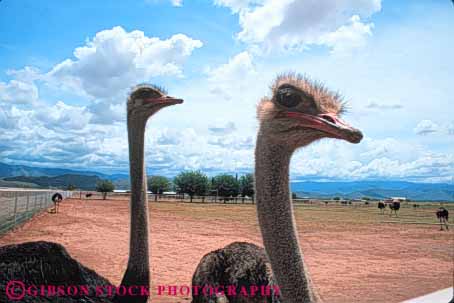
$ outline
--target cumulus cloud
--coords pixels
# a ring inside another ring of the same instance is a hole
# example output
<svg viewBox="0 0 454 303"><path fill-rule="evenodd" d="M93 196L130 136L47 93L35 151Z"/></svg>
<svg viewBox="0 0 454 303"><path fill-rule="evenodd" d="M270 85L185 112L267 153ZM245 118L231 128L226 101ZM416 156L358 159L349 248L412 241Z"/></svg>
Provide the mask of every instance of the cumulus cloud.
<svg viewBox="0 0 454 303"><path fill-rule="evenodd" d="M33 83L29 83L16 80L12 80L7 83L3 82L0 82L0 100L10 104L28 104L36 102L38 99L38 89Z"/></svg>
<svg viewBox="0 0 454 303"><path fill-rule="evenodd" d="M125 93L134 85L140 82L149 82L157 76L182 77L184 64L193 51L203 45L201 41L193 39L183 34L176 34L167 39L148 37L141 31L128 32L119 26L108 30L100 31L82 46L75 49L73 58L67 59L57 64L45 73L30 65L18 70L9 70L5 73L12 79L7 82L0 82L0 131L0 157L3 161L42 166L50 166L61 165L67 167L85 168L89 167L127 169L128 161L127 135L124 124L125 116ZM155 144L160 146L160 152L165 155L168 147L179 142L174 136L175 132L162 132ZM42 84L64 97L56 100L41 100L39 93ZM75 97L73 104L80 100L82 95L85 105L70 105L67 98ZM176 5L182 1L173 1Z"/></svg>
<svg viewBox="0 0 454 303"><path fill-rule="evenodd" d="M437 132L439 129L439 125L435 123L430 120L421 120L414 129L414 132L419 135L426 135Z"/></svg>
<svg viewBox="0 0 454 303"><path fill-rule="evenodd" d="M360 18L368 18L375 13L381 11L381 0L362 0L358 1L348 0L337 1L331 0L306 1L302 0L259 0L255 1L239 0L215 0L215 4L229 7L235 13L239 15L239 22L242 30L238 33L237 38L242 41L251 44L259 44L268 50L277 49L284 49L301 50L312 45L324 45L330 48L334 53L342 53L364 45L367 37L372 35L373 23L363 23Z"/></svg>
<svg viewBox="0 0 454 303"><path fill-rule="evenodd" d="M72 89L93 98L109 99L113 101L127 89L137 83L146 81L153 77L167 75L182 77L182 66L195 49L202 47L203 43L199 40L193 39L183 34L177 34L165 40L158 38L145 36L144 32L138 30L127 32L121 27L117 26L111 29L98 32L93 39L87 41L86 45L76 48L74 52L75 59L67 59L55 66L47 75L49 80L60 86Z"/></svg>
<svg viewBox="0 0 454 303"><path fill-rule="evenodd" d="M249 85L256 79L257 75L253 62L253 57L248 51L244 51L229 59L228 63L219 66L213 69L207 71L208 79L210 86L210 91L213 95L221 97L226 100L232 100L233 97L249 90Z"/></svg>

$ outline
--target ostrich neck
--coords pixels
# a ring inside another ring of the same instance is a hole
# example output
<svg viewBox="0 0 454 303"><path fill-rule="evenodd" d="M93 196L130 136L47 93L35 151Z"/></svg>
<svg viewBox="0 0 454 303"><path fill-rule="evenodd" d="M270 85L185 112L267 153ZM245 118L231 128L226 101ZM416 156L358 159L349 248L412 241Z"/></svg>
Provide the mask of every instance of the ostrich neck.
<svg viewBox="0 0 454 303"><path fill-rule="evenodd" d="M130 235L129 256L127 269L123 278L121 285L142 286L148 287L150 283L148 236L148 211L147 188L144 158L144 142L146 119L137 118L133 119L128 114L128 133L130 166L131 194L130 209Z"/></svg>
<svg viewBox="0 0 454 303"><path fill-rule="evenodd" d="M312 289L310 280L298 242L295 220L289 192L289 167L292 151L283 146L268 141L262 130L258 133L255 155L256 159L255 176L258 219L266 252L269 257L274 276L279 287L285 303L302 302L307 303L320 302L317 296Z"/></svg>

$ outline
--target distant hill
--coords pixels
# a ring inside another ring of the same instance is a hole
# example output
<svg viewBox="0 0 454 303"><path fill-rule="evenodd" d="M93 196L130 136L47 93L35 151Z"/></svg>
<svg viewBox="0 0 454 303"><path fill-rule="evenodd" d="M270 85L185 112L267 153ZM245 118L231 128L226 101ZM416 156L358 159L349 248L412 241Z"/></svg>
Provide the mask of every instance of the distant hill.
<svg viewBox="0 0 454 303"><path fill-rule="evenodd" d="M24 182L14 181L5 181L4 179L0 179L0 187L19 188L39 188L39 186L37 184Z"/></svg>
<svg viewBox="0 0 454 303"><path fill-rule="evenodd" d="M102 179L115 180L127 179L129 178L127 174L117 174L109 175L97 172L91 171L82 171L67 169L55 168L51 168L33 167L21 165L11 165L0 162L0 178L13 177L19 176L34 177L40 177L45 176L52 177L64 175L80 175L97 176Z"/></svg>
<svg viewBox="0 0 454 303"><path fill-rule="evenodd" d="M412 200L421 201L454 201L454 185L442 183L417 183L401 181L357 181L353 182L291 182L292 191L296 193L300 197L325 198L339 197L346 198L356 198L367 197L381 199L392 197L405 197Z"/></svg>
<svg viewBox="0 0 454 303"><path fill-rule="evenodd" d="M94 190L96 187L96 183L102 179L97 176L92 176L72 174L65 174L63 175L51 177L45 176L34 177L36 176L20 176L4 178L4 179L0 181L6 182L10 182L18 184L34 184L38 187L45 188L66 188L70 185L72 185L79 189L88 190Z"/></svg>

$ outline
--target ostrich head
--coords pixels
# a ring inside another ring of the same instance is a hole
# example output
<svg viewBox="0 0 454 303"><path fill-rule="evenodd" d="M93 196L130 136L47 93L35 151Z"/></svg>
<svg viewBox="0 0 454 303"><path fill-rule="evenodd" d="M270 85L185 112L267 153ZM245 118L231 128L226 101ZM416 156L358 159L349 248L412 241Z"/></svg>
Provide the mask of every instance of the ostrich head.
<svg viewBox="0 0 454 303"><path fill-rule="evenodd" d="M142 118L146 119L161 109L168 106L183 103L183 99L180 99L168 96L167 95L165 90L156 86L152 85L141 84L135 87L130 94L127 103L127 111L129 116L133 116Z"/></svg>
<svg viewBox="0 0 454 303"><path fill-rule="evenodd" d="M339 117L345 110L345 105L342 101L340 95L332 92L325 88L321 83L315 82L301 75L292 73L278 76L271 88L273 93L271 98L263 98L258 107L258 116L261 127L271 141L276 144L285 145L293 149L307 145L316 140L323 138L333 138L342 139L352 143L359 143L363 136L361 132L345 123Z"/></svg>

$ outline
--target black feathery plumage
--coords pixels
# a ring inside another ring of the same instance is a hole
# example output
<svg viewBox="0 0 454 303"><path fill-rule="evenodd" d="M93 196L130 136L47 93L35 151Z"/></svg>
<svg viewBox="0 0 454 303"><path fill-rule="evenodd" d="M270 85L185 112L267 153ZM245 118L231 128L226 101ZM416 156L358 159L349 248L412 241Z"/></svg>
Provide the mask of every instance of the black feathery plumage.
<svg viewBox="0 0 454 303"><path fill-rule="evenodd" d="M82 292L73 296L57 296L53 295L43 296L41 294L34 296L27 294L19 300L14 300L14 302L32 303L41 302L96 303L105 303L112 302L113 299L108 297L107 291L96 294L96 287L114 287L109 281L92 270L84 266L70 256L66 250L62 245L56 243L41 241L9 245L0 247L0 302L8 302L8 298L6 295L6 287L10 281L19 281L27 287L32 285L39 286L44 285L63 286L65 290L70 286L87 286L88 292L88 296Z"/></svg>
<svg viewBox="0 0 454 303"><path fill-rule="evenodd" d="M449 213L447 209L443 207L441 207L436 211L436 215L438 219L446 219L447 222L449 218Z"/></svg>
<svg viewBox="0 0 454 303"><path fill-rule="evenodd" d="M261 303L279 303L280 299L279 292L274 292L274 283L271 271L271 266L264 249L254 244L245 242L234 242L223 248L210 252L203 257L197 267L193 275L192 282L193 287L198 286L201 290L205 285L213 288L221 286L227 289L228 286L235 286L236 290L236 295L230 296L226 290L224 297L216 297L216 295L207 296L201 293L197 294L193 292L192 303L217 303L221 302L236 303L254 302ZM250 289L251 286L265 287L269 287L272 294L263 296L258 293L254 298L242 296L240 293L241 288Z"/></svg>

